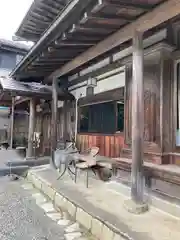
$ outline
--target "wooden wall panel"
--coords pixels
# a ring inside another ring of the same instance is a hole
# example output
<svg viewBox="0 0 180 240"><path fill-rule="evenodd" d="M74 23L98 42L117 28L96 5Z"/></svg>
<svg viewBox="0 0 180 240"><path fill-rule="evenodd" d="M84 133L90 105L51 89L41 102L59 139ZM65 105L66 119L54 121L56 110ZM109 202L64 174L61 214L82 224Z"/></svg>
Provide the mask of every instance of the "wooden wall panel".
<svg viewBox="0 0 180 240"><path fill-rule="evenodd" d="M29 119L28 115L19 115L15 117L14 122L14 138L25 137L27 140L28 136L29 123Z"/></svg>
<svg viewBox="0 0 180 240"><path fill-rule="evenodd" d="M145 65L144 70L144 138L145 142L150 144L153 143L160 145L160 128L159 124L160 112L160 83L159 74L160 70L158 65L154 64L155 65ZM131 134L132 122L132 118L131 114L133 105L132 99L132 95L131 91L132 87L132 69L129 65L126 69L126 80L125 103L125 142L129 145L131 145Z"/></svg>
<svg viewBox="0 0 180 240"><path fill-rule="evenodd" d="M82 152L89 148L93 146L96 146L100 148L99 153L100 155L114 158L116 157L120 157L121 150L124 146L124 136L119 134L115 135L91 134L78 134L77 141L77 145L80 150Z"/></svg>
<svg viewBox="0 0 180 240"><path fill-rule="evenodd" d="M51 149L51 114L49 114L51 113L47 114L43 116L42 126L42 130L43 146L43 155L45 156L50 155Z"/></svg>

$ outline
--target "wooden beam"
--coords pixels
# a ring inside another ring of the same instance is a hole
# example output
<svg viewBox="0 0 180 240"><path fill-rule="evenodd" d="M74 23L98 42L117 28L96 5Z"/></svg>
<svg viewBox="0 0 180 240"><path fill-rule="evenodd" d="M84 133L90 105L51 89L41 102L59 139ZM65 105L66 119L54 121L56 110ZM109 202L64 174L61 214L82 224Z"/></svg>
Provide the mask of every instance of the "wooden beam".
<svg viewBox="0 0 180 240"><path fill-rule="evenodd" d="M58 8L64 8L66 5L67 4L66 1L58 0L54 0L56 1L46 1L46 4L52 6L57 9Z"/></svg>
<svg viewBox="0 0 180 240"><path fill-rule="evenodd" d="M26 26L26 29L25 27L21 29L26 31L29 32L35 32L37 34L41 34L43 30L39 29L41 30L38 29L38 31L36 27L28 26L30 25Z"/></svg>
<svg viewBox="0 0 180 240"><path fill-rule="evenodd" d="M95 44L91 42L92 43L78 42L79 41L73 42L69 42L57 41L56 39L55 44L56 45L62 47L72 47L87 46L92 46Z"/></svg>
<svg viewBox="0 0 180 240"><path fill-rule="evenodd" d="M130 24L127 25L118 31L88 50L81 54L73 60L54 72L49 76L51 79L55 76L58 77L68 73L69 72L81 66L91 60L97 57L127 41L131 39L133 36L134 29L144 32L172 18L177 16L179 13L180 5L180 1L178 0L167 0L169 1L163 3L154 9L152 11L145 14Z"/></svg>
<svg viewBox="0 0 180 240"><path fill-rule="evenodd" d="M50 24L54 19L55 18L54 14L52 14L49 12L43 11L43 10L39 8L40 9L36 9L33 11L33 15L35 13L40 16L46 17L49 22L50 20Z"/></svg>
<svg viewBox="0 0 180 240"><path fill-rule="evenodd" d="M35 33L31 31L22 30L23 34L23 36L26 36L27 38L33 40L31 41L36 41L40 36L40 34ZM33 37L32 35L33 33Z"/></svg>
<svg viewBox="0 0 180 240"><path fill-rule="evenodd" d="M59 8L52 6L54 5L46 4L41 1L38 5L43 11L46 11L51 13L52 14L58 15L57 14L63 9L60 9L61 6L61 8L65 7L62 5L58 7Z"/></svg>
<svg viewBox="0 0 180 240"><path fill-rule="evenodd" d="M132 90L132 156L131 185L132 183L131 192L132 200L138 204L143 204L143 168L144 146L144 93L143 66L143 60L144 56L143 51L143 35L139 32L135 32L133 40L133 67Z"/></svg>
<svg viewBox="0 0 180 240"><path fill-rule="evenodd" d="M29 157L33 157L33 140L35 128L35 116L36 108L35 101L32 97L30 100L30 104L29 119L29 127L28 138L28 142L27 157L26 155L27 159Z"/></svg>
<svg viewBox="0 0 180 240"><path fill-rule="evenodd" d="M44 66L45 68L49 66L50 67L59 66L59 63L58 62L54 62L48 61L50 62L42 62L44 63L40 62L33 62L32 65L34 67L39 67ZM61 63L63 63L62 61Z"/></svg>
<svg viewBox="0 0 180 240"><path fill-rule="evenodd" d="M84 26L80 26L73 24L73 26L68 33L73 33L80 32L84 34L87 34L85 33L90 34L88 33L94 34L92 33L96 34L101 35L106 35L113 31L113 29L103 28L93 28L92 26L92 28Z"/></svg>
<svg viewBox="0 0 180 240"><path fill-rule="evenodd" d="M101 36L94 35L90 35L90 33L88 37L88 35L76 33L77 32L71 33L70 32L68 33L61 37L63 38L60 38L64 41L68 40L69 41L80 41L87 42L94 41L92 42L96 43L101 40Z"/></svg>
<svg viewBox="0 0 180 240"><path fill-rule="evenodd" d="M131 1L127 2L129 1L123 0L115 0L111 1L107 0L103 0L102 3L103 4L105 5L103 6L113 6L118 8L127 7L127 8L129 7L134 8L138 8L144 10L150 10L154 5L155 3L156 5L157 1L155 2L149 1L145 3L134 3Z"/></svg>
<svg viewBox="0 0 180 240"><path fill-rule="evenodd" d="M18 100L15 100L15 106L25 102L30 101L30 98L28 97L22 97Z"/></svg>
<svg viewBox="0 0 180 240"><path fill-rule="evenodd" d="M11 112L11 121L10 136L10 148L12 149L13 148L13 144L14 130L14 117L15 103L15 97L12 97L12 101Z"/></svg>
<svg viewBox="0 0 180 240"><path fill-rule="evenodd" d="M89 22L89 21L94 23L106 25L107 23L107 26L113 26L120 27L122 23L123 24L126 23L134 21L131 18L131 21L128 17L126 18L125 16L121 17L118 16L113 18L111 15L111 17L107 17L103 16L105 17L100 16L102 17L96 16L86 15L80 20L80 24L85 24Z"/></svg>
<svg viewBox="0 0 180 240"><path fill-rule="evenodd" d="M41 25L39 26L43 26L47 28L49 25L49 23L48 22L44 22L43 20L36 18L37 19L32 18L31 20L31 24L32 23L36 24L36 28L37 27L37 23Z"/></svg>
<svg viewBox="0 0 180 240"><path fill-rule="evenodd" d="M42 63L47 62L63 62L72 60L72 58L67 58L63 57L65 58L59 57L60 58L56 57L53 57L49 56L48 58L48 55L46 59L45 56L43 59L43 57L36 59L36 61L41 63L42 61Z"/></svg>
<svg viewBox="0 0 180 240"><path fill-rule="evenodd" d="M37 19L42 19L43 21L50 22L52 21L52 17L51 19L47 16L43 15L42 13L32 12L31 15L33 19L39 18Z"/></svg>

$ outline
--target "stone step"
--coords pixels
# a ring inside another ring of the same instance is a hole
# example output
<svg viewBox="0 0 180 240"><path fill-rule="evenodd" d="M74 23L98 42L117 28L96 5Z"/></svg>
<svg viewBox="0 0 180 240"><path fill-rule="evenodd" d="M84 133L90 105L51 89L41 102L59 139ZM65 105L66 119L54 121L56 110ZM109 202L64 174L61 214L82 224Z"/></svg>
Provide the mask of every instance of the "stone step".
<svg viewBox="0 0 180 240"><path fill-rule="evenodd" d="M145 189L145 201L148 201L150 205L162 211L180 219L180 200L178 200L177 198L169 197L164 196L166 195L159 194L154 191L153 192L148 190L149 189ZM131 193L131 191L130 186L128 186L119 182L115 181L111 181L107 183L106 183L108 187L110 190L115 192L118 194L123 195L121 194L128 196L126 197L130 197Z"/></svg>

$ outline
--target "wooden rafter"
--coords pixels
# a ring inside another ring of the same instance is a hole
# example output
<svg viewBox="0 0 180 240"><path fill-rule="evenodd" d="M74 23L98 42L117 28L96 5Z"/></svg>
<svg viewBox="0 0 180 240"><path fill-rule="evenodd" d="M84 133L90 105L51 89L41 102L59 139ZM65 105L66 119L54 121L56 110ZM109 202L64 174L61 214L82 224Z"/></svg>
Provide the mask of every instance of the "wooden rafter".
<svg viewBox="0 0 180 240"><path fill-rule="evenodd" d="M131 39L133 35L134 30L137 29L136 30L144 32L178 15L179 13L180 5L180 1L176 0L170 0L168 1L163 3L154 9L152 11L145 14L133 22L127 25L96 45L96 46L92 47L80 55L70 62L66 64L61 68L57 70L52 74L48 77L52 78L55 76L61 76L68 73L69 72L93 59L110 50Z"/></svg>
<svg viewBox="0 0 180 240"><path fill-rule="evenodd" d="M113 29L103 28L88 27L78 26L74 24L72 28L72 30L71 28L69 32L70 34L72 33L79 32L77 33L89 34L104 35L106 35L113 31Z"/></svg>
<svg viewBox="0 0 180 240"><path fill-rule="evenodd" d="M133 21L132 17L131 19L128 17L124 16L118 17L120 16L116 17L115 15L115 17L111 15L111 16L106 17L104 16L105 17L97 16L89 16L88 14L86 15L80 20L80 24L84 24L89 22L87 21L96 22L100 24L114 25L119 27L121 22L122 21L127 22L131 22Z"/></svg>

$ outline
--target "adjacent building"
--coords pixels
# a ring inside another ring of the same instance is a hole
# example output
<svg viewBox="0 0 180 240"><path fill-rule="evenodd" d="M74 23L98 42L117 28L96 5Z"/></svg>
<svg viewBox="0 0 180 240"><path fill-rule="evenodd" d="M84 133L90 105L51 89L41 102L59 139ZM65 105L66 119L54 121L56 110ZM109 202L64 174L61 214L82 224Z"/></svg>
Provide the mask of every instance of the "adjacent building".
<svg viewBox="0 0 180 240"><path fill-rule="evenodd" d="M17 66L22 59L27 53L29 49L29 47L23 44L21 44L17 42L12 41L3 39L0 39L0 77L2 76L7 77L12 70ZM11 105L11 97L1 92L0 95L0 142L4 141L2 140L7 140L9 134L10 128L10 117L9 119L11 109L10 109L9 105Z"/></svg>
<svg viewBox="0 0 180 240"><path fill-rule="evenodd" d="M10 72L14 69L26 54L28 52L29 48L29 47L23 44L21 44L17 42L12 41L3 39L0 39L0 76L8 76Z"/></svg>

